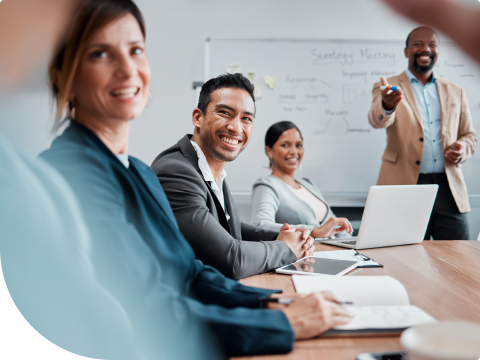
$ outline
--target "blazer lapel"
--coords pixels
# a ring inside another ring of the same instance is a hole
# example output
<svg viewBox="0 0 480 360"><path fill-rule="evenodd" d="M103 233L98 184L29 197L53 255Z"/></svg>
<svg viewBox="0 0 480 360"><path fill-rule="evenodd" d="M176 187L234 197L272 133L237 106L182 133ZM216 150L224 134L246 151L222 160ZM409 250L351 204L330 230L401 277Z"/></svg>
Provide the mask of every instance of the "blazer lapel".
<svg viewBox="0 0 480 360"><path fill-rule="evenodd" d="M198 156L193 146L190 141L193 136L188 134L181 139L177 143L182 153L189 163L194 167L201 177L205 183L215 204L220 223L225 230L232 234L230 228L229 224L222 206L221 205L210 184L210 182L206 181L198 165Z"/></svg>
<svg viewBox="0 0 480 360"><path fill-rule="evenodd" d="M230 232L232 236L238 239L241 239L241 226L238 220L238 216L235 205L228 186L226 181L224 179L223 188L223 192L225 203L226 212L230 215L230 220L228 223L230 227Z"/></svg>
<svg viewBox="0 0 480 360"><path fill-rule="evenodd" d="M305 177L304 179L298 180L296 181L299 183L303 186L313 195L320 201L326 205L327 209L327 211L325 217L320 221L319 222L320 224L323 223L330 213L330 207L327 203L315 189ZM315 219L316 217L314 210L309 206L308 206L312 212L314 216Z"/></svg>
<svg viewBox="0 0 480 360"><path fill-rule="evenodd" d="M219 219L218 219L223 228L227 231L232 235L231 229L222 206L221 206L220 202L214 192L209 183L203 179L205 182L209 190L210 194L213 199L215 205ZM228 207L225 205L227 209L228 212Z"/></svg>
<svg viewBox="0 0 480 360"><path fill-rule="evenodd" d="M423 124L413 91L410 81L407 76L405 71L398 77L400 78L401 88L403 90L406 99L413 111L416 119L422 130L423 132Z"/></svg>
<svg viewBox="0 0 480 360"><path fill-rule="evenodd" d="M130 165L133 169L140 177L148 190L152 196L160 206L176 224L176 221L173 212L169 205L168 199L163 191L160 184L158 180L151 170L148 166L137 159L133 157L129 157ZM170 209L169 211L165 209Z"/></svg>
<svg viewBox="0 0 480 360"><path fill-rule="evenodd" d="M193 146L190 141L193 136L189 134L187 134L181 139L177 143L183 155L192 166L196 169L199 174L203 177L202 173L198 165L198 157L196 152Z"/></svg>
<svg viewBox="0 0 480 360"><path fill-rule="evenodd" d="M447 131L446 132L447 127L449 107L448 98L448 92L447 83L441 78L437 78L436 84L439 97L440 104L441 110L441 131L442 135L445 135ZM442 136L443 140L446 137Z"/></svg>

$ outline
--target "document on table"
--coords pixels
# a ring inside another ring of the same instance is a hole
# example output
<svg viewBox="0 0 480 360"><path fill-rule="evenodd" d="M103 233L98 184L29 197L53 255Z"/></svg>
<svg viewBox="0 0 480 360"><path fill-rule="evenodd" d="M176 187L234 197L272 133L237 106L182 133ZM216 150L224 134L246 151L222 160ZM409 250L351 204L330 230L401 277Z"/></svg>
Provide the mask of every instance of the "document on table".
<svg viewBox="0 0 480 360"><path fill-rule="evenodd" d="M362 260L362 257L358 255L355 255L356 251L354 250L339 250L335 251L326 251L314 252L313 257L324 258L340 260L357 261ZM358 267L367 266L381 266L380 264L374 261L370 260L368 261L362 261Z"/></svg>
<svg viewBox="0 0 480 360"><path fill-rule="evenodd" d="M326 334L346 333L370 330L377 332L404 329L418 324L435 321L435 319L420 308L410 304L409 296L404 286L397 280L388 276L357 276L335 277L314 277L296 275L292 277L297 294L307 294L324 291L330 291L342 302L353 302L352 306L344 306L355 316L349 324L336 327Z"/></svg>
<svg viewBox="0 0 480 360"><path fill-rule="evenodd" d="M410 305L404 306L363 306L359 307L353 306L345 306L354 317L352 321L348 324L335 327L336 330L350 330L373 329L387 329L398 328L402 329L424 323L437 321L434 318L416 306Z"/></svg>

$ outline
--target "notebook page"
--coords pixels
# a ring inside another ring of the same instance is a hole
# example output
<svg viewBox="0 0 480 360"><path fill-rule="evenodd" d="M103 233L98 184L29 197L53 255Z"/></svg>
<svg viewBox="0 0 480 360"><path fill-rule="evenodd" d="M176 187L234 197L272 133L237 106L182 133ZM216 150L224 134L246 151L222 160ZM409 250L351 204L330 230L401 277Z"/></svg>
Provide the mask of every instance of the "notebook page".
<svg viewBox="0 0 480 360"><path fill-rule="evenodd" d="M405 328L423 323L436 321L434 318L416 306L365 306L361 307L351 306L345 306L354 317L351 323L335 327L335 330L349 330L372 329L388 329Z"/></svg>
<svg viewBox="0 0 480 360"><path fill-rule="evenodd" d="M323 291L330 291L337 297L339 301L353 302L355 306L401 306L410 304L408 294L403 285L397 280L389 276L356 276L334 277L316 277L300 275L294 275L292 277L297 293L306 294Z"/></svg>

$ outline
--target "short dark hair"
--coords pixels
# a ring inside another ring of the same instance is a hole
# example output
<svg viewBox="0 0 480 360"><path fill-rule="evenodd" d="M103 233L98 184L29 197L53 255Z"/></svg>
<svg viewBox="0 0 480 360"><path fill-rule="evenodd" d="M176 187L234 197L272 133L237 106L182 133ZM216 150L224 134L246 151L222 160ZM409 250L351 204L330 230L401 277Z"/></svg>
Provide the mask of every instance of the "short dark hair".
<svg viewBox="0 0 480 360"><path fill-rule="evenodd" d="M211 94L215 91L222 88L238 88L247 91L255 104L254 89L254 85L245 77L239 73L235 74L225 74L211 79L204 84L202 88L200 93L199 100L197 108L201 110L203 114L206 114L207 108L211 100Z"/></svg>
<svg viewBox="0 0 480 360"><path fill-rule="evenodd" d="M268 146L269 148L273 148L274 144L278 141L279 137L286 131L293 128L297 129L303 141L303 137L300 130L299 129L293 122L289 121L281 121L274 124L267 130L265 138L265 146Z"/></svg>
<svg viewBox="0 0 480 360"><path fill-rule="evenodd" d="M416 28L411 31L408 35L406 39L406 48L408 48L409 44L410 37L412 33L421 28L428 28L435 32L435 33L439 39L438 33L432 28L427 26L420 26Z"/></svg>

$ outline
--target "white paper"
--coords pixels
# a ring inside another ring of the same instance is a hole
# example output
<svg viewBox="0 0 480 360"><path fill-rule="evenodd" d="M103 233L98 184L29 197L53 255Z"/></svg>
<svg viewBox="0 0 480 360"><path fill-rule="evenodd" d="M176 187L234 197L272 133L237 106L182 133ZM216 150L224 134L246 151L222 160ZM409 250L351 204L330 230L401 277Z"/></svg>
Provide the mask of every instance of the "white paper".
<svg viewBox="0 0 480 360"><path fill-rule="evenodd" d="M364 306L360 307L354 306L345 306L355 318L348 324L335 327L335 330L348 330L371 329L384 329L405 328L424 323L436 321L435 319L418 307L410 305L411 306Z"/></svg>
<svg viewBox="0 0 480 360"><path fill-rule="evenodd" d="M308 294L323 291L331 291L341 302L352 302L356 306L398 306L409 305L410 303L407 291L399 281L389 276L357 276L335 277L319 277L296 275L291 276L298 294Z"/></svg>

